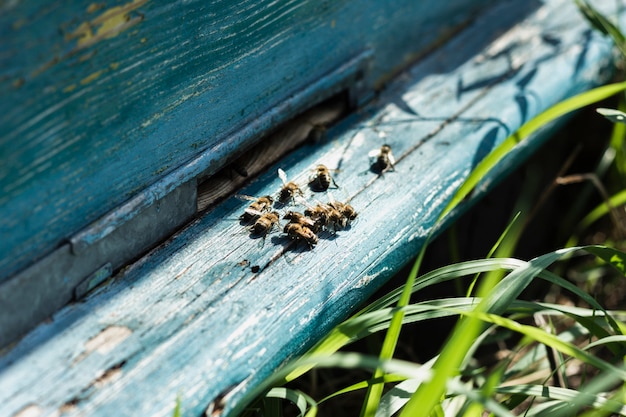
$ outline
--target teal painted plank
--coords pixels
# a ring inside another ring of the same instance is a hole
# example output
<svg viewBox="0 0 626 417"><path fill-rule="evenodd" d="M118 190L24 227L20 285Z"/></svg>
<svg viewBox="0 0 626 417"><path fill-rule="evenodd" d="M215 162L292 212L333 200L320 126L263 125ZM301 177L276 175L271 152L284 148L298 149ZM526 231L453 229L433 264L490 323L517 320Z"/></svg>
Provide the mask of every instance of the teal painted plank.
<svg viewBox="0 0 626 417"><path fill-rule="evenodd" d="M290 179L305 182L316 163L342 167L336 178L341 188L331 192L337 200L349 199L360 215L349 230L339 231L334 239L322 239L313 251L302 248L281 254L288 240L278 232L269 236L262 247L260 239L251 239L236 219L248 204L231 197L83 301L64 308L50 322L41 325L0 358L0 414L10 416L29 407L45 416L63 411L70 415L171 415L177 395L181 396L184 415L201 415L212 400L226 392L224 415L228 415L244 396L276 367L308 346L350 312L414 255L453 192L479 158L530 117L558 100L604 81L611 54L606 41L589 32L569 0L551 0L509 31L504 16L519 15L520 2L510 1L492 9L467 30L399 77L390 89L360 115L354 115L330 132L328 142L304 147L285 158L241 192L251 195L274 193L281 185L275 170L283 167ZM389 142L397 158L396 170L379 177L369 171L368 152ZM517 151L514 165L546 139L546 135L534 137ZM325 199L307 192L307 198Z"/></svg>
<svg viewBox="0 0 626 417"><path fill-rule="evenodd" d="M373 49L376 58L364 73L363 90L369 92L398 69L462 23L488 1L484 0L456 0L446 3L403 0L394 2L304 1L167 1L132 0L101 3L84 0L61 4L34 1L2 2L0 11L0 158L0 283L56 247L76 233L195 157L201 162L193 174L215 172L225 157L259 139L265 132L340 89L353 88L354 80L348 86L336 82L303 97L297 94L367 49ZM299 98L277 114L271 111L294 95ZM235 132L253 126L238 137Z"/></svg>

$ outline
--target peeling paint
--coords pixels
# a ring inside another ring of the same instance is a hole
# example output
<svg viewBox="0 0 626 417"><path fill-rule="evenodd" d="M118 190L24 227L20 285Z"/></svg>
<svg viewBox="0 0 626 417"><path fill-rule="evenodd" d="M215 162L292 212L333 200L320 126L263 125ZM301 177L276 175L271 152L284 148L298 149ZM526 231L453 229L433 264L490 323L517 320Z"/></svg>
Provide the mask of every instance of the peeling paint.
<svg viewBox="0 0 626 417"><path fill-rule="evenodd" d="M89 354L95 351L101 354L107 354L133 333L128 327L122 326L109 326L97 335L88 340L85 344L85 350L84 355Z"/></svg>
<svg viewBox="0 0 626 417"><path fill-rule="evenodd" d="M93 3L89 5L87 9L87 12L91 14L104 8L107 5L104 3Z"/></svg>
<svg viewBox="0 0 626 417"><path fill-rule="evenodd" d="M55 56L44 64L31 72L31 77L34 77L33 78L47 70L58 63L60 60L58 56Z"/></svg>
<svg viewBox="0 0 626 417"><path fill-rule="evenodd" d="M101 388L106 385L118 379L122 374L122 368L125 364L125 362L116 365L108 369L100 376L94 381L92 385L97 388Z"/></svg>
<svg viewBox="0 0 626 417"><path fill-rule="evenodd" d="M18 78L12 83L13 87L17 89L23 86L25 82L26 81L22 78Z"/></svg>
<svg viewBox="0 0 626 417"><path fill-rule="evenodd" d="M27 20L25 18L21 18L17 20L11 25L11 26L13 30L18 30L22 27L27 23Z"/></svg>
<svg viewBox="0 0 626 417"><path fill-rule="evenodd" d="M143 14L139 13L131 17L131 12L144 5L149 0L135 0L124 5L112 7L90 21L83 22L72 32L66 36L66 41L77 39L77 50L89 47L102 40L112 38L117 36L124 31L135 25L143 20ZM98 5L92 3L87 9L88 14L98 10Z"/></svg>
<svg viewBox="0 0 626 417"><path fill-rule="evenodd" d="M82 85L85 85L95 80L100 77L103 72L104 71L100 70L96 72L95 72L84 78L80 81L81 86Z"/></svg>
<svg viewBox="0 0 626 417"><path fill-rule="evenodd" d="M36 405L32 404L23 408L15 414L14 413L13 417L36 417L41 416L43 412L41 408Z"/></svg>

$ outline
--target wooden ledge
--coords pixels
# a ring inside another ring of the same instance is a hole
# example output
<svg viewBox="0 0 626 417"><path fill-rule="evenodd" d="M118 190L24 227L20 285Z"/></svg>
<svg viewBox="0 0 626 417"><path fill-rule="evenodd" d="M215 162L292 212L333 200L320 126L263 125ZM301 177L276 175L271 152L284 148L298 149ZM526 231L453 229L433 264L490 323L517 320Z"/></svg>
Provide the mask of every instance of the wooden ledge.
<svg viewBox="0 0 626 417"><path fill-rule="evenodd" d="M0 359L0 415L171 416L177 396L181 397L183 415L201 415L217 399L221 399L221 415L230 415L248 393L281 364L305 350L352 311L416 254L447 201L471 169L499 142L534 115L562 99L606 81L611 61L610 43L591 32L569 0L551 0L537 5L536 11L511 28L511 24L522 2L503 2L488 11L462 33L400 76L374 103L331 129L322 143L298 148L240 192L252 196L275 194L282 184L275 172L282 167L290 179L304 184L318 162L341 170L335 178L340 188L330 192L336 200L349 201L360 214L349 229L323 236L315 249L289 247L283 233L273 233L266 239L252 239L237 219L248 204L230 197L82 301L66 307L5 352ZM544 132L525 141L471 198L479 198L489 186L542 144L548 135ZM370 171L367 153L387 142L396 156L395 170L380 176ZM328 197L305 189L307 199L325 201Z"/></svg>

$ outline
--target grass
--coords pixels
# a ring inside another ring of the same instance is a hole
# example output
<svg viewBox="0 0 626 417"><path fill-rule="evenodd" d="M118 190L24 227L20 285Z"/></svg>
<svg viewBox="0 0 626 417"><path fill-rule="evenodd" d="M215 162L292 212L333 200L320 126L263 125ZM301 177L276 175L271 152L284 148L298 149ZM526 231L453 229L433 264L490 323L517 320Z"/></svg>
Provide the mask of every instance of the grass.
<svg viewBox="0 0 626 417"><path fill-rule="evenodd" d="M509 151L539 128L566 114L620 93L620 109L597 110L616 124L605 154L606 185L596 181L602 172L567 179L571 181L588 181L601 192L604 201L571 226L571 236L566 246L525 261L512 257L532 213L527 197L521 198L518 205L521 209L484 259L453 263L424 274L419 274L426 247L420 252L403 286L389 292L339 325L304 356L282 368L262 386L257 388L258 398L240 412L244 415L282 415L281 401L293 403L297 415L316 416L323 405L355 393L362 393L361 416L497 416L585 416L626 415L626 311L607 311L594 297L564 277L564 268L554 268L555 264L586 253L587 261L575 263L579 273L590 279L593 270L611 268L620 280L626 273L626 254L618 249L625 246L623 236L599 245L575 246L593 225L615 213L615 208L625 204L626 162L624 95L626 81L591 90L557 104L526 123L480 162L441 214L440 220L445 219L499 162ZM408 326L443 318L458 318L441 350L423 363L398 359L397 350L402 331ZM362 377L318 400L295 386L294 381L324 368L360 370ZM586 1L575 1L592 26L613 39L618 49L626 55L626 39L615 25L599 13ZM573 305L525 300L520 296L534 281L547 282ZM469 290L463 296L412 301L416 293L445 282L462 282ZM373 355L346 351L359 341L374 339L379 334L382 338ZM496 345L498 361L484 360L484 352Z"/></svg>
<svg viewBox="0 0 626 417"><path fill-rule="evenodd" d="M481 415L485 409L497 415L513 415L508 407L539 397L553 405L550 412L561 407L569 413L591 405L600 411L619 412L625 409L623 404L605 397L607 389L619 388L626 380L626 371L620 363L625 351L624 323L620 320L626 316L626 312L607 312L590 296L562 278L546 270L552 263L575 251L585 251L614 266L623 274L626 254L600 245L555 251L529 261L496 258L465 262L443 267L415 279L410 291L417 292L429 286L459 278L473 279L475 274L507 270L507 276L495 285L484 298L464 297L442 299L411 303L400 309L394 307L404 292L399 289L378 300L339 326L304 357L281 370L273 377L272 385L284 384L306 373L313 367L332 367L369 369L375 376L353 384L317 402L304 393L284 388L271 390L269 395L284 398L298 404L302 415L316 415L318 407L327 401L350 392L385 383L394 385L379 398L373 416L389 416L401 409L401 415L450 415L451 407L456 411L451 414ZM388 331L399 309L403 311L402 325L444 317L462 316L441 354L423 365L390 358L384 358L352 353L338 353L339 349L377 332ZM491 337L496 326L524 336L504 361L510 366L493 368L492 373L476 372L472 358L481 345ZM565 288L591 305L589 309L518 300L517 296L533 279L542 279ZM575 390L538 383L513 383L541 370L545 371L539 378L548 379L551 374L570 367L574 361L587 367L585 373L606 382L600 385L587 384ZM538 315L548 318L552 323L568 323L556 331L555 326L544 328L523 324L523 321ZM550 363L547 356L553 351L564 355L555 368ZM611 355L603 360L592 352L602 349ZM594 341L579 348L581 338ZM437 383L437 375L445 375L442 383ZM574 394L577 403L571 402Z"/></svg>

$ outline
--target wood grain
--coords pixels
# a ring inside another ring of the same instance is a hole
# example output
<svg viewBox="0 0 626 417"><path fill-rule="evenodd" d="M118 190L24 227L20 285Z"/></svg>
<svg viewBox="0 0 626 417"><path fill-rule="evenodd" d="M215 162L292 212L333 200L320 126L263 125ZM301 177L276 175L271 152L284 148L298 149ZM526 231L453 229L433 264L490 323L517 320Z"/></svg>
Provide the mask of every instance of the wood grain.
<svg viewBox="0 0 626 417"><path fill-rule="evenodd" d="M209 152L211 156L201 170L219 170L219 162L335 92L318 89L279 114L264 118L268 112L368 48L376 50L376 58L362 80L368 90L471 17L488 0L454 0L445 5L440 2L395 1L391 3L368 0L363 3L344 1L270 1L172 0L165 2L142 0L120 0L104 3L76 0L69 3L28 1L0 3L0 156L0 283L62 244L67 239L194 158ZM238 137L234 133L262 119L256 129Z"/></svg>

